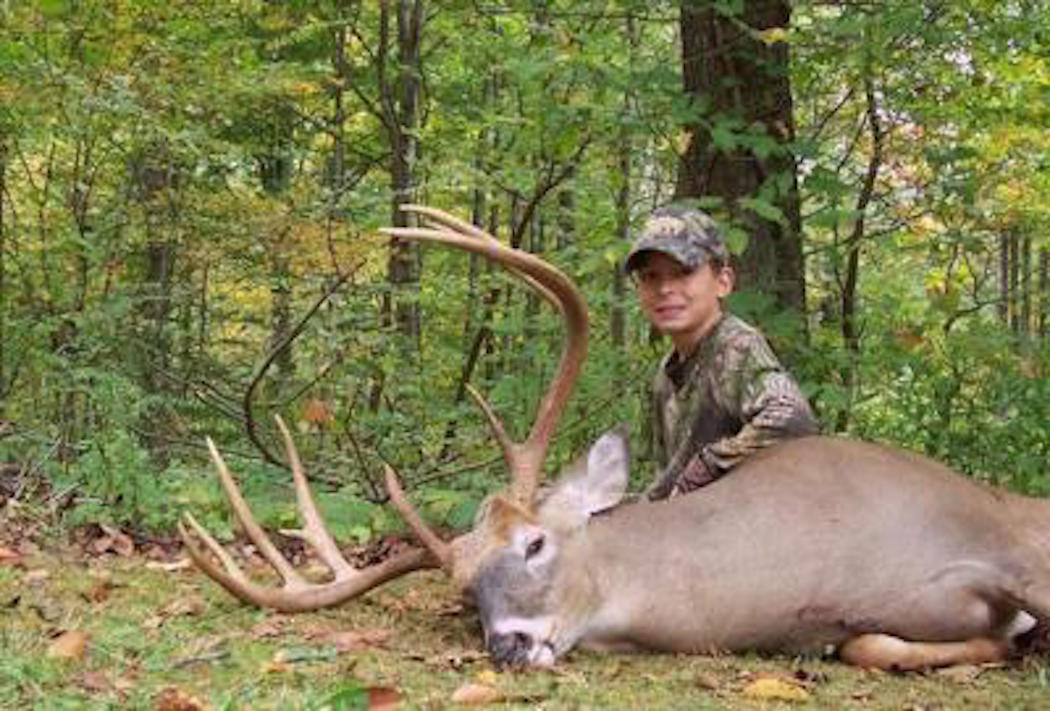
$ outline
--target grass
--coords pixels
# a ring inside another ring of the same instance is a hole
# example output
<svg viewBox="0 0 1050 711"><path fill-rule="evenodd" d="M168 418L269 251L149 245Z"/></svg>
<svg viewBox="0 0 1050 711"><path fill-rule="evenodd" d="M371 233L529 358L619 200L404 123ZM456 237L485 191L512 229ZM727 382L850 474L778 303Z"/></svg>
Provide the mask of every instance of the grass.
<svg viewBox="0 0 1050 711"><path fill-rule="evenodd" d="M446 581L437 573L416 574L336 609L296 615L279 615L243 606L193 569L166 570L138 555L101 557L49 552L25 557L17 566L0 564L0 709L174 709L191 697L211 709L312 709L368 708L368 691L400 697L399 709L454 707L453 694L467 683L481 684L501 695L496 707L568 709L711 709L837 708L876 709L1047 708L1050 691L1044 660L1028 659L1006 667L904 675L870 673L829 661L730 656L608 655L577 651L552 671L499 672L493 669L480 648L480 635L472 612L462 609ZM88 644L63 658L53 657L58 633L70 630L87 633ZM756 697L756 680L771 677L802 700Z"/></svg>

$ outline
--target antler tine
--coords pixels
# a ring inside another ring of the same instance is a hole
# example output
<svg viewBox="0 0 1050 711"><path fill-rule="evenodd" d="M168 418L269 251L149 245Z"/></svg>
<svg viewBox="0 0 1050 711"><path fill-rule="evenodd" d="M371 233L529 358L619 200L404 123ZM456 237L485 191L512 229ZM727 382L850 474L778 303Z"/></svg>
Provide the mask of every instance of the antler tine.
<svg viewBox="0 0 1050 711"><path fill-rule="evenodd" d="M455 216L440 210L423 205L411 204L403 204L399 206L402 211L417 213L425 217L432 226L443 227L447 228L453 232L501 244L495 236L480 228ZM550 303L560 310L562 307L556 296L538 281L517 269L507 266L509 270Z"/></svg>
<svg viewBox="0 0 1050 711"><path fill-rule="evenodd" d="M557 268L532 254L504 246L493 238L477 239L477 228L472 227L471 234L432 228L383 228L380 232L394 237L441 243L478 254L508 267L512 272L530 277L550 293L566 321L566 341L556 376L552 381L538 409L534 424L525 443L512 443L505 437L501 442L512 475L511 494L518 503L529 505L538 487L547 446L586 358L588 330L586 302L571 280ZM454 229L455 219L434 210ZM488 408L484 408L491 424L498 421ZM501 425L492 429L497 432L503 429Z"/></svg>
<svg viewBox="0 0 1050 711"><path fill-rule="evenodd" d="M392 579L420 569L437 567L440 561L427 550L414 548L368 568L354 569L340 554L337 546L326 529L310 493L301 462L288 429L280 418L276 418L283 437L292 468L298 502L304 521L303 531L288 531L310 544L333 572L333 579L325 583L313 583L302 577L280 553L256 522L227 466L210 438L207 443L224 489L237 518L253 543L282 579L281 587L266 587L251 581L216 540L187 512L177 527L191 560L206 574L243 602L288 612L311 610L334 605L359 595Z"/></svg>
<svg viewBox="0 0 1050 711"><path fill-rule="evenodd" d="M450 546L436 535L423 521L417 510L406 497L395 472L392 467L384 462L385 476L385 484L392 503L421 542L441 564L442 568L451 573L453 560Z"/></svg>
<svg viewBox="0 0 1050 711"><path fill-rule="evenodd" d="M263 556L277 572L286 585L296 586L305 585L305 581L277 549L255 520L224 460L209 436L206 441L210 453L218 472L221 483L236 517L240 522L245 532Z"/></svg>
<svg viewBox="0 0 1050 711"><path fill-rule="evenodd" d="M302 464L290 433L283 420L279 415L275 415L275 420L284 441L287 456L292 469L295 493L304 524L302 530L282 529L282 533L299 538L310 544L333 573L338 577L354 570L342 555L336 543L327 530L315 503L305 476Z"/></svg>
<svg viewBox="0 0 1050 711"><path fill-rule="evenodd" d="M427 549L413 548L371 567L352 571L353 575L324 584L306 584L303 588L283 587L266 587L251 581L232 561L222 548L190 514L185 514L183 521L178 524L178 531L192 560L207 575L243 602L284 612L300 612L334 606L360 595L388 581L417 570L437 567L437 563ZM223 568L216 566L208 554L209 550L223 562ZM195 536L204 541L208 550L202 550Z"/></svg>

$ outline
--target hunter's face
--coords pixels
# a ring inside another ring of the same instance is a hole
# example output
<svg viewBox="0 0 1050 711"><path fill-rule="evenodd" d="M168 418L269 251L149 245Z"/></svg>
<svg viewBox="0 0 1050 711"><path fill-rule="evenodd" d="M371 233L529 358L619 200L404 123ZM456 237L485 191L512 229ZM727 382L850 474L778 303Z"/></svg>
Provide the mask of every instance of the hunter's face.
<svg viewBox="0 0 1050 711"><path fill-rule="evenodd" d="M734 281L732 269L706 263L692 270L671 257L658 252L651 252L634 274L642 309L648 319L658 330L670 336L679 351L688 350L713 328L722 314L721 300L731 293Z"/></svg>

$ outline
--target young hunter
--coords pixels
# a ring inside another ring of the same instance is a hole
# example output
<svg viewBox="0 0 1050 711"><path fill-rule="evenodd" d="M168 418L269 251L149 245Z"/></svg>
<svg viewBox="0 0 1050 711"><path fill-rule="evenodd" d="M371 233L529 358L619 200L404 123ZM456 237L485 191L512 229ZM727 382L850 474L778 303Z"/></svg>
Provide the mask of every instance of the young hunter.
<svg viewBox="0 0 1050 711"><path fill-rule="evenodd" d="M816 433L817 426L808 402L757 329L723 309L723 299L733 291L735 277L724 241L711 217L696 209L672 205L653 212L633 245L625 265L636 286L642 310L653 326L671 338L673 348L661 363L654 384L654 444L660 473L644 494L653 500L690 492L713 482L754 452L786 438Z"/></svg>

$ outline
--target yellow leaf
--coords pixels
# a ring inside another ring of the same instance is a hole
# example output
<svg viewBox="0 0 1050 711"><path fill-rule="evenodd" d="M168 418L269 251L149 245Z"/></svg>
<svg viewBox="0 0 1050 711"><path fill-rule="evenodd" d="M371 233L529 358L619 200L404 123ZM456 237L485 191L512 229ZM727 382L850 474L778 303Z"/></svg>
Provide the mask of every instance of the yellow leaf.
<svg viewBox="0 0 1050 711"><path fill-rule="evenodd" d="M489 668L481 671L475 675L475 678L478 683L483 685L494 686L498 683L499 677L497 673Z"/></svg>
<svg viewBox="0 0 1050 711"><path fill-rule="evenodd" d="M780 42L787 42L789 38L789 33L786 27L773 27L756 33L758 39L767 45L771 45Z"/></svg>
<svg viewBox="0 0 1050 711"><path fill-rule="evenodd" d="M770 700L795 701L806 701L809 697L808 692L799 686L784 679L766 677L757 679L743 689L743 695L750 698Z"/></svg>
<svg viewBox="0 0 1050 711"><path fill-rule="evenodd" d="M483 705L496 703L501 701L503 697L501 693L495 688L489 685L473 683L466 683L461 686L452 694L451 699L453 703L464 705Z"/></svg>

